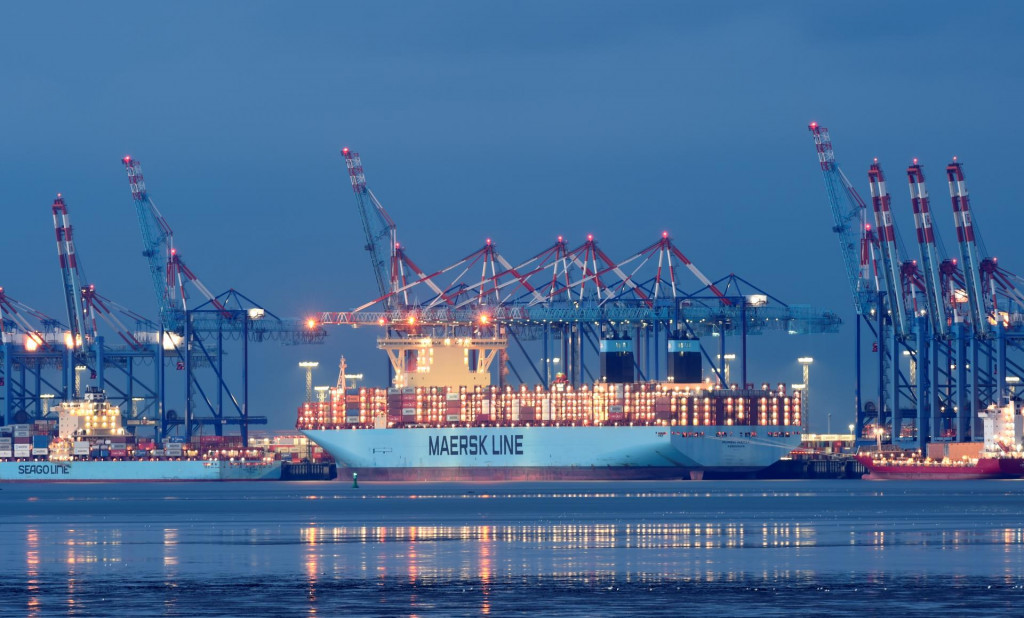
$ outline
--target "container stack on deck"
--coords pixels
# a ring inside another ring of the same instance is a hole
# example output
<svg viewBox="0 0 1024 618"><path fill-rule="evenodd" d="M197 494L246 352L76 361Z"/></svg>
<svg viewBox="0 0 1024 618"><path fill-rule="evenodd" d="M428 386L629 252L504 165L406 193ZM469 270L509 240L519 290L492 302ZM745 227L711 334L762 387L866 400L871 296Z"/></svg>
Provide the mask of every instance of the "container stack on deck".
<svg viewBox="0 0 1024 618"><path fill-rule="evenodd" d="M371 388L360 389L358 395L339 396L330 402L312 402L304 404L298 409L298 426L301 430L369 426L385 421L387 426L418 425L486 425L490 424L587 425L639 424L646 425L725 425L760 426L801 425L801 402L799 393L786 394L784 387L777 389L712 389L668 383L598 384L575 389L567 384L557 384L551 389L506 386Z"/></svg>
<svg viewBox="0 0 1024 618"><path fill-rule="evenodd" d="M269 442L264 446L251 445L243 449L240 436L194 436L187 442L183 437L169 436L160 441L151 438L127 434L106 436L71 435L62 437L57 430L57 421L39 420L32 424L19 424L0 427L0 460L51 460L55 461L200 459L264 458L268 451L275 454L277 444Z"/></svg>

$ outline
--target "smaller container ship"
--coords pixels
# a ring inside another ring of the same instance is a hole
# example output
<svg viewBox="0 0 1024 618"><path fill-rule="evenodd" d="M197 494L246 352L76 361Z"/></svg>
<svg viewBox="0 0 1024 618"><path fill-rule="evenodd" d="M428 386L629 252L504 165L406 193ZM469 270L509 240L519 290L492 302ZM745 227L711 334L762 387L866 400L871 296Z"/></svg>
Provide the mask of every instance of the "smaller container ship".
<svg viewBox="0 0 1024 618"><path fill-rule="evenodd" d="M863 478L870 480L900 479L907 480L956 480L1024 478L1024 419L1019 408L1013 402L1003 407L991 406L979 415L984 422L984 442L958 443L930 443L926 456L917 451L889 450L875 449L858 453L856 457L868 472Z"/></svg>
<svg viewBox="0 0 1024 618"><path fill-rule="evenodd" d="M282 463L267 457L259 449L243 449L222 439L188 444L183 439L169 438L162 443L128 435L123 426L121 410L107 402L104 391L88 386L82 399L62 403L52 409L58 418L0 427L0 481L191 481L280 480Z"/></svg>

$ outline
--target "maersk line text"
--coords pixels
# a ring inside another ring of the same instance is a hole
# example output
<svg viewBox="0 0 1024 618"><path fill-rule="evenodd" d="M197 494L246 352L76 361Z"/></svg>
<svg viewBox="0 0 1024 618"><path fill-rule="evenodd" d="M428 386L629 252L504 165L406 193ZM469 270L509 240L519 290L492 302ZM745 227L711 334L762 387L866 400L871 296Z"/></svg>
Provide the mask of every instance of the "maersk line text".
<svg viewBox="0 0 1024 618"><path fill-rule="evenodd" d="M474 435L428 436L428 451L430 456L447 455L523 455L523 434L511 434L509 435L491 435L489 441L487 435Z"/></svg>

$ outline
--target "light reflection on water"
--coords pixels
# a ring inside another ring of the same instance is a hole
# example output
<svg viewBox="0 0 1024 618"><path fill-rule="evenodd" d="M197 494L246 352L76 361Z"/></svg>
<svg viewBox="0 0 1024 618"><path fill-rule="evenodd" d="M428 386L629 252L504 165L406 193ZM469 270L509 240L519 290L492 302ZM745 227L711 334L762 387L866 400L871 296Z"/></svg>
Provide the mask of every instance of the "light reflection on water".
<svg viewBox="0 0 1024 618"><path fill-rule="evenodd" d="M422 543L454 540L487 543L493 541L562 550L625 547L630 548L688 548L795 547L816 545L814 527L798 524L762 524L749 531L746 524L722 524L711 522L682 522L678 523L598 524L561 524L426 526L314 526L301 528L300 536L303 542L313 544L336 543L393 543L397 542ZM882 533L875 531L870 544L883 545ZM1006 539L1014 540L1014 534L1004 534ZM1020 542L1019 534L1014 542Z"/></svg>
<svg viewBox="0 0 1024 618"><path fill-rule="evenodd" d="M28 616L38 616L40 605L39 595L40 591L39 570L40 563L39 550L39 532L34 528L28 528L25 541L26 571L27 580L26 585L26 592L28 593L27 612Z"/></svg>
<svg viewBox="0 0 1024 618"><path fill-rule="evenodd" d="M1024 494L1006 484L962 483L937 493L935 486L831 482L702 484L699 492L684 484L520 484L446 486L434 491L424 484L375 486L365 492L342 491L337 484L141 487L129 494L91 488L5 488L0 553L24 559L0 561L0 606L21 615L98 614L114 595L131 594L136 613L192 615L217 606L197 601L218 593L253 605L242 614L273 606L288 614L333 615L357 602L351 613L501 615L509 611L550 611L571 599L608 596L608 612L636 610L651 599L685 590L699 612L701 590L750 603L752 615L764 596L793 595L793 602L828 591L842 614L865 588L877 596L908 589L906 600L993 585L1019 594L1024 570ZM709 594L705 611L721 602ZM645 606L645 613L658 614L660 606Z"/></svg>

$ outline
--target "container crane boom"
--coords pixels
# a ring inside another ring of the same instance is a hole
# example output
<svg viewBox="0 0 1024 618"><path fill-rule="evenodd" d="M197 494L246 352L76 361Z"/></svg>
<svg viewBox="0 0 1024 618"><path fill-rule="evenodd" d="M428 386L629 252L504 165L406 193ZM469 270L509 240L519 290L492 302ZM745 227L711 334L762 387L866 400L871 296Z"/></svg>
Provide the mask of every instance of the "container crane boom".
<svg viewBox="0 0 1024 618"><path fill-rule="evenodd" d="M812 122L809 126L816 148L834 221L833 230L838 236L857 315L872 316L877 306L878 285L872 278L872 252L870 244L866 205L836 162L828 129Z"/></svg>
<svg viewBox="0 0 1024 618"><path fill-rule="evenodd" d="M895 228L890 205L890 197L886 187L884 173L876 160L871 166L868 173L872 203L874 212L879 245L882 259L884 278L890 296L889 304L892 310L892 317L897 334L904 337L909 334L909 323L907 319L907 301L901 279L901 263L897 246Z"/></svg>
<svg viewBox="0 0 1024 618"><path fill-rule="evenodd" d="M949 327L939 268L940 262L936 245L929 200L922 168L915 159L907 170L910 194L914 213L915 226L921 258L927 308L933 331L937 336L944 338L948 335Z"/></svg>
<svg viewBox="0 0 1024 618"><path fill-rule="evenodd" d="M963 263L961 267L967 294L971 323L977 336L983 336L989 331L980 284L980 267L974 229L970 211L969 198L961 163L954 159L947 167L947 174L961 259Z"/></svg>
<svg viewBox="0 0 1024 618"><path fill-rule="evenodd" d="M138 321L146 321L142 317L130 312L97 293L94 285L89 283L74 244L74 238L69 211L63 198L59 193L52 206L60 267L64 284L70 329L70 342L76 347L93 343L99 334L97 318L103 319L132 349L141 349L143 345L110 309L114 307Z"/></svg>
<svg viewBox="0 0 1024 618"><path fill-rule="evenodd" d="M62 195L58 194L52 205L56 243L64 290L71 341L78 345L93 339L96 334L95 330L90 329L87 317L87 307L83 301L84 276L80 268L74 242L73 231L68 210Z"/></svg>
<svg viewBox="0 0 1024 618"><path fill-rule="evenodd" d="M206 299L219 309L223 309L219 301L184 263L174 246L173 231L148 194L139 162L127 155L122 161L126 168L132 195L138 215L144 246L143 255L147 258L160 312L161 320L167 330L181 331L184 323L184 312L188 308L185 284L192 283Z"/></svg>
<svg viewBox="0 0 1024 618"><path fill-rule="evenodd" d="M389 298L386 302L389 306L393 301L395 292L399 286L396 260L397 242L397 231L395 223L376 197L367 187L364 173L359 154L346 147L340 151L346 163L357 204L367 244L365 248L369 253L372 267L381 296Z"/></svg>
<svg viewBox="0 0 1024 618"><path fill-rule="evenodd" d="M26 347L33 349L53 350L55 346L51 337L47 337L44 331L50 328L64 328L58 321L8 296L4 289L0 286L0 339L4 343L10 343L19 330L24 334ZM43 330L35 327L26 319L26 315L34 318L43 326Z"/></svg>

